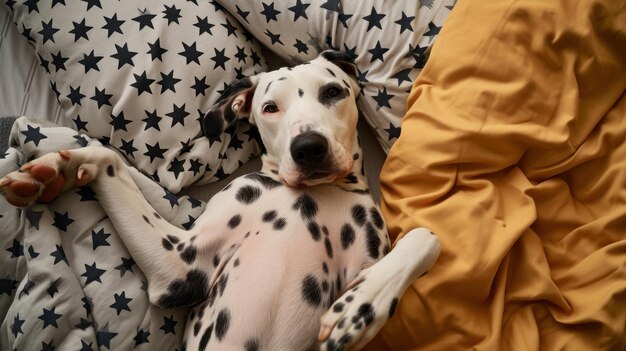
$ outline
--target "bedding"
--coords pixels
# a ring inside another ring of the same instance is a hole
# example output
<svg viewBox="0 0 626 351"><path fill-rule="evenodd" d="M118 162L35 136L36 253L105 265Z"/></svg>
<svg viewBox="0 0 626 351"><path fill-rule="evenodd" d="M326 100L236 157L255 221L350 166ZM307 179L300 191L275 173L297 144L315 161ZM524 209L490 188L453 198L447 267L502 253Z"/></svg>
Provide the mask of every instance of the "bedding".
<svg viewBox="0 0 626 351"><path fill-rule="evenodd" d="M40 66L46 71L50 86L63 110L62 124L109 144L121 151L133 165L173 192L193 183L206 183L224 178L261 150L256 131L245 119L225 132L212 144L201 135L198 119L233 81L267 69L258 44L221 6L209 1L144 1L134 2L69 0L65 1L40 1L3 1L3 11L9 12L24 40L33 46L38 55Z"/></svg>
<svg viewBox="0 0 626 351"><path fill-rule="evenodd" d="M386 152L400 134L400 120L405 112L408 91L426 61L430 47L435 40L456 0L401 0L395 1L373 0L343 1L337 0L279 1L216 0L226 9L261 42L272 51L294 65L313 59L322 51L328 49L341 50L353 57L359 70L358 77L362 90L358 103L359 109L374 131L382 147Z"/></svg>
<svg viewBox="0 0 626 351"><path fill-rule="evenodd" d="M187 313L185 309L168 310L155 308L149 304L146 291L146 280L119 238L113 225L99 205L89 186L65 192L51 205L37 205L26 210L20 210L8 204L4 198L0 196L0 246L3 250L0 256L0 314L1 318L0 349L35 350L125 350L180 349ZM7 174L28 160L61 149L70 149L88 145L101 145L99 141L70 129L21 117L13 125L10 137L10 148L0 154L0 174ZM187 196L177 197L135 169L131 168L133 178L145 196L160 215L181 228L188 227L203 212L204 202Z"/></svg>
<svg viewBox="0 0 626 351"><path fill-rule="evenodd" d="M416 226L427 226L437 233L442 245L442 254L432 270L414 284L402 298L395 315L366 350L626 350L626 57L626 9L624 2L608 0L558 1L513 0L494 2L459 0L436 41L428 62L413 86L399 140L393 145L382 172L383 211L392 236L397 238Z"/></svg>

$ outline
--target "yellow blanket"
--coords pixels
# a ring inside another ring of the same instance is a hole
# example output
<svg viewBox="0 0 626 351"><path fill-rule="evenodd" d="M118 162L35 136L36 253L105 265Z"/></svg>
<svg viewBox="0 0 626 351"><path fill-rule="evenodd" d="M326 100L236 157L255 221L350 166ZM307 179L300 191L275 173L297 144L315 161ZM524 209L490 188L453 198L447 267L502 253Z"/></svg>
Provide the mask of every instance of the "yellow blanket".
<svg viewBox="0 0 626 351"><path fill-rule="evenodd" d="M436 42L428 63L413 87L399 140L393 147L381 175L383 186L383 208L393 238L417 226L427 226L438 234L443 248L439 261L427 275L415 282L402 299L396 314L371 344L367 350L626 350L626 0L553 1L549 0L492 1L459 0Z"/></svg>

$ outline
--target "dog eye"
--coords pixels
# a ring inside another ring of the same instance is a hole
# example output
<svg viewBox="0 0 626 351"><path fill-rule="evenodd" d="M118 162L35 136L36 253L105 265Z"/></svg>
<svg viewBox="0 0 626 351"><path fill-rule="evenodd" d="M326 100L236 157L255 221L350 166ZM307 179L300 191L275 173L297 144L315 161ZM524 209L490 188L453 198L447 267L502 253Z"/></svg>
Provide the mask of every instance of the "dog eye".
<svg viewBox="0 0 626 351"><path fill-rule="evenodd" d="M274 104L266 104L263 108L263 112L266 113L275 113L279 111L278 107Z"/></svg>
<svg viewBox="0 0 626 351"><path fill-rule="evenodd" d="M335 97L341 93L337 87L331 87L327 89L325 93L326 98L331 98Z"/></svg>

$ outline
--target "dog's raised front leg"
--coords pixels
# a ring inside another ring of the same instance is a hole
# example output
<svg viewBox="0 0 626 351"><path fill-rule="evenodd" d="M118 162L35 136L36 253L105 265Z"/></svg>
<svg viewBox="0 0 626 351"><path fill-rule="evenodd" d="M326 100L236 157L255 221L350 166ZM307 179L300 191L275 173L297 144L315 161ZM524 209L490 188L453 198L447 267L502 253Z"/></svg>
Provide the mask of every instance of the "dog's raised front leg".
<svg viewBox="0 0 626 351"><path fill-rule="evenodd" d="M362 271L344 293L321 318L320 343L321 350L337 351L342 350L358 350L373 338L393 314L400 298L410 284L430 269L438 257L440 252L439 241L432 232L424 228L418 228L411 231L398 241L393 250L379 261L370 267Z"/></svg>
<svg viewBox="0 0 626 351"><path fill-rule="evenodd" d="M14 172L0 179L0 189L9 202L20 207L27 207L46 196L46 185L53 187L64 181L64 189L90 184L103 208L112 221L118 233L137 263L148 279L150 301L154 304L166 307L190 306L207 299L209 268L196 264L199 253L194 232L183 230L169 223L160 216L146 200L132 179L126 165L114 151L101 147L86 147L86 148L47 154L23 166L20 171Z"/></svg>

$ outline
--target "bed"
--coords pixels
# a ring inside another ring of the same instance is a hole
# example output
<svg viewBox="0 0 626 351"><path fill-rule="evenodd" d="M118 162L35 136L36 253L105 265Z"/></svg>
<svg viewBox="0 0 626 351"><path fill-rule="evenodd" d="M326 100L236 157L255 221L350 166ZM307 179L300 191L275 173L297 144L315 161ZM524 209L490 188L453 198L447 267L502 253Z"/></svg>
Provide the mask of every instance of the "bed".
<svg viewBox="0 0 626 351"><path fill-rule="evenodd" d="M338 2L313 0L308 11L305 1L260 3L255 11L247 1L187 2L204 10L194 12L188 32L200 38L222 30L226 40L236 41L247 73L307 60L323 47L358 54L359 78L364 90L359 102L364 115L359 128L370 186L381 204L393 240L419 225L434 229L442 243L442 255L433 269L413 285L402 298L395 314L366 350L626 350L626 130L623 119L626 114L626 10L620 2L590 0L569 4L553 1L504 1L492 4L473 1L400 1L386 7L382 1ZM150 349L156 345L168 350L180 347L186 311L157 310L147 303L143 277L86 188L68 194L51 206L19 213L1 201L0 308L0 348L37 349ZM131 119L130 104L106 112L106 122L87 132L79 127L88 119L72 98L84 102L104 91L100 85L94 93L78 89L76 83L100 53L86 50L73 63L83 60L76 79L61 68L63 53L57 49L60 38L44 40L60 23L37 18L36 4L9 4L21 16L16 27L7 8L0 5L0 116L35 116L30 119L0 120L0 129L14 128L10 138L13 151L0 149L0 172L5 172L30 158L65 146L112 145L138 169L132 176L161 215L182 227L193 222L210 196L230 178L259 166L246 160L259 151L246 124L223 140L229 147L215 159L186 158L205 162L233 159L217 168L178 176L171 159L156 165L141 158L126 133L136 133L143 143L155 146L156 137L114 123ZM162 38L176 23L184 1L151 10L149 3L128 11L127 23L107 12L103 39L118 38L131 27L148 32L153 14L159 14ZM67 21L70 45L83 45L96 26L79 18ZM213 91L198 95L202 75L195 77L196 97L206 105L225 83L214 77ZM112 47L114 70L127 68L119 58L134 52L120 44ZM151 64L162 64L157 37L149 37ZM160 113L167 126L195 140L177 121L174 108L171 119ZM184 39L178 59L194 60L191 39ZM215 48L209 67L220 71L220 48ZM104 11L93 2L81 3L83 13ZM221 23L205 22L204 12L229 18ZM136 84L131 95L143 100L149 95ZM172 79L169 69L161 71L160 82ZM156 79L148 85L170 94ZM250 144L231 146L245 135ZM134 83L146 82L140 71L135 74ZM64 88L56 82L61 78L74 82ZM108 106L91 103L95 113ZM62 2L44 3L57 11ZM47 136L36 146L37 132ZM53 74L45 74L42 59ZM380 35L390 27L393 35ZM41 27L43 39L34 35ZM313 8L324 16L313 17ZM29 32L29 23L40 27Z"/></svg>

